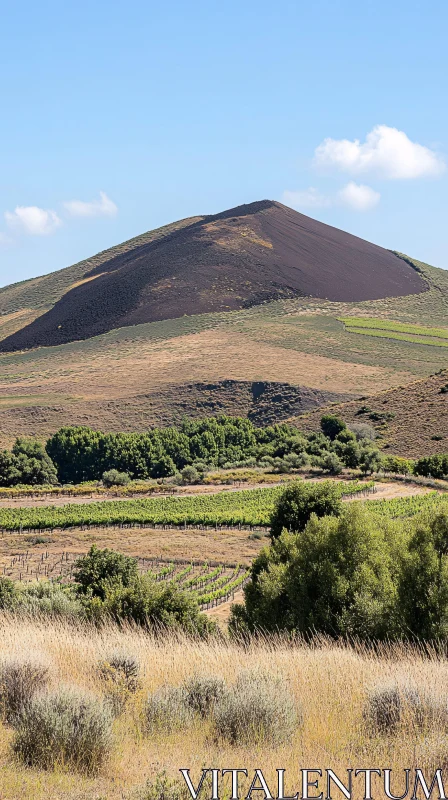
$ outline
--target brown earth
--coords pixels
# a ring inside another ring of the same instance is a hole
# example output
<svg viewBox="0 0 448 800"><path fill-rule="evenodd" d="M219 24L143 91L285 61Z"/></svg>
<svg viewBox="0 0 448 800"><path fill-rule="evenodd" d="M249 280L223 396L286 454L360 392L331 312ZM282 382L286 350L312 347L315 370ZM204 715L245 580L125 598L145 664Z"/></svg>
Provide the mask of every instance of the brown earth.
<svg viewBox="0 0 448 800"><path fill-rule="evenodd" d="M448 391L443 391L448 385L448 370L444 370L424 380L416 381L406 385L384 391L362 399L331 406L330 412L339 416L349 423L366 423L375 428L379 435L378 444L386 453L397 454L405 457L416 458L437 453L448 453ZM290 421L303 430L318 430L323 410L311 412Z"/></svg>
<svg viewBox="0 0 448 800"><path fill-rule="evenodd" d="M100 261L92 270L77 271L76 278L52 308L25 327L0 341L0 351L9 352L85 339L119 327L210 312L235 310L279 299L299 297L316 297L338 301L357 301L416 294L427 291L428 285L413 267L389 251L301 214L276 202L261 201L229 210L222 213L179 223L162 235Z"/></svg>

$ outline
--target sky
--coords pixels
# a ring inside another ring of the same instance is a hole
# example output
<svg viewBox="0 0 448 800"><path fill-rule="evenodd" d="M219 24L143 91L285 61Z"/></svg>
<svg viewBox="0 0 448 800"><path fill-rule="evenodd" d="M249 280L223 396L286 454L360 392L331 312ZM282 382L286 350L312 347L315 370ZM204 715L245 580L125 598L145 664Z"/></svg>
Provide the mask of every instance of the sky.
<svg viewBox="0 0 448 800"><path fill-rule="evenodd" d="M259 199L275 199L333 226L439 267L448 268L448 50L446 46L448 7L446 0L311 0L226 0L225 4L206 0L87 0L24 0L20 3L3 3L0 33L0 101L0 286L60 269L143 232L184 217L212 213Z"/></svg>

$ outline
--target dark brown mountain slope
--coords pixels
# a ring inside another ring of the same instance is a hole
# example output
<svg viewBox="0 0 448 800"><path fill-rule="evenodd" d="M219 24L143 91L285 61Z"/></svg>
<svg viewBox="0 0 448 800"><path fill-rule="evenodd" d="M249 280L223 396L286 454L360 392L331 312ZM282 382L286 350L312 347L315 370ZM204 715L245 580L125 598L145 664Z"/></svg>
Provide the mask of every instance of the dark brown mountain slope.
<svg viewBox="0 0 448 800"><path fill-rule="evenodd" d="M53 308L30 324L0 342L0 351L5 352L59 344L91 337L118 327L209 312L234 310L276 299L300 296L310 296L345 301L369 300L420 293L429 287L412 267L389 251L298 213L276 202L260 201L203 218L158 240L143 244L109 259L84 274L78 284L65 293Z"/></svg>

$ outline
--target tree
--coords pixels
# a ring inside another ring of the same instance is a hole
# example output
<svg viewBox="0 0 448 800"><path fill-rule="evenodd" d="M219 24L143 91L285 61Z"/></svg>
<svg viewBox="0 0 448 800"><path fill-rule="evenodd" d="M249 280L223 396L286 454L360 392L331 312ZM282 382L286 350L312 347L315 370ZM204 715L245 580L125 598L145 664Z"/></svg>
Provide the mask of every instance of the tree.
<svg viewBox="0 0 448 800"><path fill-rule="evenodd" d="M37 485L53 484L57 483L57 475L55 466L42 445L36 440L23 437L16 439L11 452L7 451L0 452L0 485L7 486L13 486L18 484Z"/></svg>
<svg viewBox="0 0 448 800"><path fill-rule="evenodd" d="M233 630L290 630L306 635L319 632L332 636L352 636L381 639L396 636L397 630L395 569L387 523L371 514L359 504L354 503L345 507L340 517L324 517L320 519L313 514L301 535L284 532L253 563L251 580L245 587L245 607L239 607L233 612L231 626Z"/></svg>
<svg viewBox="0 0 448 800"><path fill-rule="evenodd" d="M271 518L271 539L279 536L284 528L296 532L302 531L313 513L319 517L330 515L338 516L342 509L342 503L337 488L332 481L324 481L319 483L299 482L291 483L283 492L277 502Z"/></svg>
<svg viewBox="0 0 448 800"><path fill-rule="evenodd" d="M114 468L103 473L102 477L102 481L105 487L109 488L113 486L125 486L129 484L131 479L129 475L124 472L120 472Z"/></svg>
<svg viewBox="0 0 448 800"><path fill-rule="evenodd" d="M409 544L409 552L400 576L399 585L399 605L404 635L412 635L420 639L430 639L447 638L448 632L448 512L434 514L427 519L421 518L417 523Z"/></svg>
<svg viewBox="0 0 448 800"><path fill-rule="evenodd" d="M321 459L321 466L324 471L328 472L333 475L337 475L341 473L343 469L343 464L342 462L336 453L329 453Z"/></svg>
<svg viewBox="0 0 448 800"><path fill-rule="evenodd" d="M105 596L112 586L129 587L139 574L136 559L119 553L109 549L99 549L93 544L87 555L77 560L74 571L74 578L78 585L81 593L104 600Z"/></svg>
<svg viewBox="0 0 448 800"><path fill-rule="evenodd" d="M332 440L336 439L339 434L346 430L347 427L345 422L341 419L334 415L328 414L321 417L320 426L325 436Z"/></svg>

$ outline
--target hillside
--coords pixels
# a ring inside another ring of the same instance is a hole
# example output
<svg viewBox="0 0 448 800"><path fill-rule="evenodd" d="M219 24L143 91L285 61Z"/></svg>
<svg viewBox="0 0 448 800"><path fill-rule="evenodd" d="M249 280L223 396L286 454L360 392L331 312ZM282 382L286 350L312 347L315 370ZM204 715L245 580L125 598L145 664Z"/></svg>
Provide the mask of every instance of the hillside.
<svg viewBox="0 0 448 800"><path fill-rule="evenodd" d="M429 289L428 284L411 264L387 250L305 216L276 202L261 201L212 215L187 219L146 234L60 272L3 289L0 293L0 305L9 325L0 344L0 351L9 352L82 340L117 328L168 319L247 308L277 300L312 297L341 302L355 302L421 294Z"/></svg>
<svg viewBox="0 0 448 800"><path fill-rule="evenodd" d="M353 401L332 405L329 410L343 418L348 423L366 423L375 428L379 436L378 444L385 452L410 457L416 457L448 452L448 370L444 370L428 378ZM290 420L302 430L318 430L322 411L318 410Z"/></svg>

